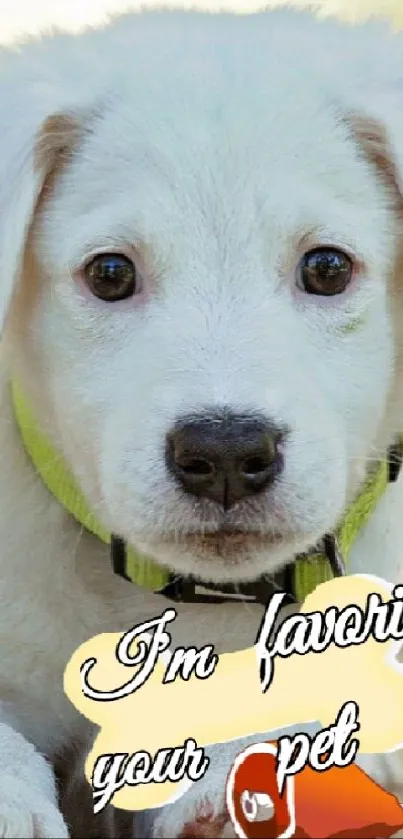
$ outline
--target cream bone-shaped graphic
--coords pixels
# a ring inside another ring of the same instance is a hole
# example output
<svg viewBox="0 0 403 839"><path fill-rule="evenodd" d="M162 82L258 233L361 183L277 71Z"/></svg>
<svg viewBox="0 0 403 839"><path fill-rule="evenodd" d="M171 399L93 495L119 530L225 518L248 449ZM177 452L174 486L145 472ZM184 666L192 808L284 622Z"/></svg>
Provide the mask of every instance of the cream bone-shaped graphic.
<svg viewBox="0 0 403 839"><path fill-rule="evenodd" d="M101 755L132 754L143 750L153 756L161 749L182 746L189 737L200 747L286 727L295 723L318 722L324 727L332 725L343 705L352 700L358 704L360 728L358 735L361 753L385 753L403 746L403 666L395 660L401 643L391 640L381 643L371 636L363 643L339 649L333 642L320 654L314 652L275 659L273 680L267 691L263 693L259 674L260 652L256 646L236 653L222 654L212 675L203 681L193 674L187 682L179 677L171 683L162 684L167 665L166 654L161 657L148 680L134 693L114 701L96 701L84 696L81 668L90 658L95 660L91 673L91 685L99 691L113 691L133 678L133 668L121 664L116 657L116 648L123 635L109 633L96 636L81 645L72 656L65 670L64 690L78 710L100 728L85 766L86 779L91 783L94 765ZM340 610L355 604L365 613L369 594L378 593L384 603L392 598L392 587L380 578L363 575L354 575L322 583L305 601L299 613L323 612L334 606ZM132 810L158 807L177 799L192 783L186 779L177 782L151 783L134 786L125 785L116 791L112 800L115 807Z"/></svg>

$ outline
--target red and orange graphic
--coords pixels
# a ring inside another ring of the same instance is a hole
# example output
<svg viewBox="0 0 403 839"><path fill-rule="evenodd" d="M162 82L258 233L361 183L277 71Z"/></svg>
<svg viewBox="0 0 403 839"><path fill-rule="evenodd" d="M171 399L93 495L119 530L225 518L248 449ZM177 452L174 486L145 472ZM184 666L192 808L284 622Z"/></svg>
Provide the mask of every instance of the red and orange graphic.
<svg viewBox="0 0 403 839"><path fill-rule="evenodd" d="M286 839L290 837L301 839L387 839L403 827L403 809L396 797L385 791L355 764L341 768L335 766L318 773L307 765L298 775L287 777L282 794L279 790L276 765L277 751L276 741L252 745L238 755L228 777L226 791L227 808L237 835L241 839Z"/></svg>

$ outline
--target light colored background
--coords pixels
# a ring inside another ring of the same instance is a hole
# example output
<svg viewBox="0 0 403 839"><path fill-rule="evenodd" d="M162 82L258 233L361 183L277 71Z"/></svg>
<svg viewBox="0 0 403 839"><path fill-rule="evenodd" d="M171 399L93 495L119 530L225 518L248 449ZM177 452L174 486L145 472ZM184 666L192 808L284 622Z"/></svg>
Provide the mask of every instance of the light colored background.
<svg viewBox="0 0 403 839"><path fill-rule="evenodd" d="M74 31L81 29L87 24L95 23L106 18L108 14L136 8L157 5L168 5L178 7L195 7L213 10L220 8L227 10L235 10L240 12L253 11L267 5L278 5L281 0L230 0L11 0L0 0L0 42L11 43L24 33L35 33L55 25ZM337 13L347 18L359 19L375 13L390 17L399 25L403 27L403 0L317 0L317 5L332 13ZM294 5L304 5L304 0L293 0Z"/></svg>

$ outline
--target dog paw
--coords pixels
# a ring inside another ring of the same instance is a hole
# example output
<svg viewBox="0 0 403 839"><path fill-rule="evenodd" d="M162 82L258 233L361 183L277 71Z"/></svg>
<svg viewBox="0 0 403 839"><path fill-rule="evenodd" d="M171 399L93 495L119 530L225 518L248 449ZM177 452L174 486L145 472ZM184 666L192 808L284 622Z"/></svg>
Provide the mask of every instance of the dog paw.
<svg viewBox="0 0 403 839"><path fill-rule="evenodd" d="M231 839L236 836L224 804L220 809L213 803L206 800L191 803L187 802L187 807L179 807L174 805L164 808L163 812L154 822L150 835L155 839Z"/></svg>
<svg viewBox="0 0 403 839"><path fill-rule="evenodd" d="M206 753L210 758L210 765L205 776L193 784L189 788L180 798L157 811L147 811L139 824L139 836L146 836L152 839L231 839L237 835L232 826L226 806L225 797L226 780L233 761L243 746L243 741L217 745L206 749Z"/></svg>
<svg viewBox="0 0 403 839"><path fill-rule="evenodd" d="M27 785L13 778L7 779L3 777L0 782L0 837L7 839L68 839L69 834L61 813L52 801L33 790L28 789Z"/></svg>
<svg viewBox="0 0 403 839"><path fill-rule="evenodd" d="M220 812L215 812L214 807L206 801L198 806L188 822L185 823L179 836L179 839L229 839L236 836L227 811L225 808Z"/></svg>

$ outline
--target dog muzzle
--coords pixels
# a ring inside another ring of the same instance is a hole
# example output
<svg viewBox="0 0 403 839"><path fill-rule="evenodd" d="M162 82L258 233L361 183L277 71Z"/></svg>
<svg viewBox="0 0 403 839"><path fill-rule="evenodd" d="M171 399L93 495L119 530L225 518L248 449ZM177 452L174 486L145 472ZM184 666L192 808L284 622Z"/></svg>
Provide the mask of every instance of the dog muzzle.
<svg viewBox="0 0 403 839"><path fill-rule="evenodd" d="M175 574L134 550L119 537L106 531L91 511L73 476L63 460L37 426L31 409L19 386L14 382L12 386L12 395L15 416L26 451L39 475L50 492L71 515L87 530L110 546L112 566L115 573L137 585L176 601L189 602L202 602L245 601L266 604L274 589L286 591L290 602L302 602L321 583L346 573L348 569L348 558L355 541L375 510L379 500L389 483L396 481L400 471L403 454L403 437L399 439L388 451L386 457L369 477L334 532L325 535L319 543L308 552L295 557L292 563L275 575L264 575L254 582L229 585L212 585L190 576L186 577Z"/></svg>

